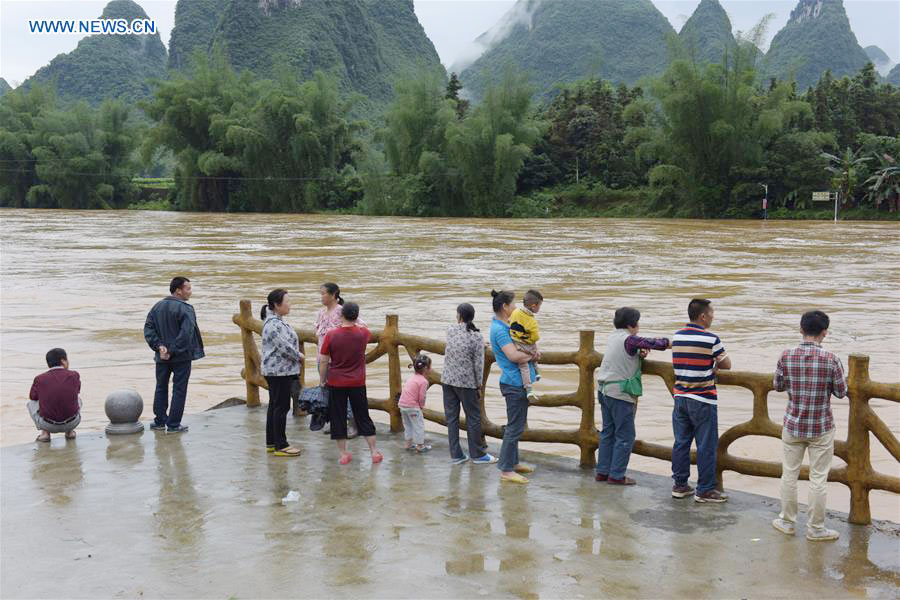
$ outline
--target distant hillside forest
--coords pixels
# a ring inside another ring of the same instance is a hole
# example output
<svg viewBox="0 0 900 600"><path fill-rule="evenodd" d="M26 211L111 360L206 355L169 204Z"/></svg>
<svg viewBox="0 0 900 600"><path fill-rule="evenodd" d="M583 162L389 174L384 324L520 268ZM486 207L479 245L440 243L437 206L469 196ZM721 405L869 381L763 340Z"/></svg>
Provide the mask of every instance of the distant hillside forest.
<svg viewBox="0 0 900 600"><path fill-rule="evenodd" d="M676 56L662 74L643 87L614 86L603 80L587 79L562 87L558 94L537 104L526 76L511 70L484 85L478 104L470 104L459 95L466 82L428 66L397 84L393 99L378 124L353 118L357 96L342 94L335 77L319 72L302 82L285 70L268 80L233 71L220 52L195 53L192 67L156 83L151 98L133 105L108 100L95 109L82 102L74 108L58 103L51 88L40 84L8 92L0 98L0 195L1 206L74 209L149 208L196 211L347 212L378 215L525 217L614 215L629 216L754 218L760 216L765 184L768 188L770 217L830 215L831 205L814 206L812 191L840 190L843 211L859 218L896 218L900 188L900 88L879 82L871 62L851 77L834 78L828 73L804 93L789 81L760 81L754 70L755 49L738 45L716 65ZM136 179L161 175L159 164L172 169L171 183Z"/></svg>

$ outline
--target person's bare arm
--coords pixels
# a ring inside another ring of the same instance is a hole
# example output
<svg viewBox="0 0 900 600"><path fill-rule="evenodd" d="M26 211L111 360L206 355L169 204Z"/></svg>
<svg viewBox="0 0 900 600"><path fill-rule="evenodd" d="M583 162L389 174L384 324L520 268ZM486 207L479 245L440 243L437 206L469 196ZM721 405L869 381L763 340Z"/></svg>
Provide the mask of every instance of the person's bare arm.
<svg viewBox="0 0 900 600"><path fill-rule="evenodd" d="M479 390L483 382L484 372L484 362L485 346L480 341L473 344L473 348L474 358L473 362L474 370L474 380Z"/></svg>
<svg viewBox="0 0 900 600"><path fill-rule="evenodd" d="M501 350L510 361L517 363L525 363L533 359L530 355L520 351L513 343L509 343L501 347Z"/></svg>
<svg viewBox="0 0 900 600"><path fill-rule="evenodd" d="M716 365L718 369L726 370L730 370L732 366L730 356L725 356L725 357L717 361L717 365Z"/></svg>
<svg viewBox="0 0 900 600"><path fill-rule="evenodd" d="M324 385L326 377L328 366L330 362L330 356L326 355L319 354L318 366L318 370L320 379L320 384Z"/></svg>
<svg viewBox="0 0 900 600"><path fill-rule="evenodd" d="M786 390L786 385L784 371L785 371L784 364L784 355L778 361L773 379L773 386L775 391L782 392Z"/></svg>

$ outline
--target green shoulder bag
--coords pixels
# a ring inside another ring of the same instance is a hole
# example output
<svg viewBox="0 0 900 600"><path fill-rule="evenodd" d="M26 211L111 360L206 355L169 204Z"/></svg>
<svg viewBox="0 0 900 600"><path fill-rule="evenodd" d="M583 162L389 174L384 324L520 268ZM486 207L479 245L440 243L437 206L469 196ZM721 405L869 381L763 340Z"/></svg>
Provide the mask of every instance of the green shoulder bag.
<svg viewBox="0 0 900 600"><path fill-rule="evenodd" d="M620 385L621 390L629 395L637 397L642 396L642 359L641 359L635 372L630 378L623 380L603 382L601 389L601 392L605 393L605 386L607 385L616 383Z"/></svg>

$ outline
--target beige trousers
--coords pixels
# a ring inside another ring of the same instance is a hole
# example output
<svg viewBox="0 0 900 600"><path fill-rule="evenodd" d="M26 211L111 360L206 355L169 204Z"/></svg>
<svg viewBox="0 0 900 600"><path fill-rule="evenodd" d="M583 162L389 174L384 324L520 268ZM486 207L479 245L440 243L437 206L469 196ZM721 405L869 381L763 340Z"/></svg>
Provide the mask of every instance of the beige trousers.
<svg viewBox="0 0 900 600"><path fill-rule="evenodd" d="M536 357L538 351L537 344L527 344L517 341L514 342L517 349L524 353L528 354L532 356L532 360L528 362L518 364L523 383L523 387L528 388L532 386L534 382L531 380L530 365L534 366L536 374L540 372Z"/></svg>
<svg viewBox="0 0 900 600"><path fill-rule="evenodd" d="M781 480L781 497L782 507L780 518L791 523L796 523L798 509L797 490L797 482L805 451L808 451L810 467L807 509L807 527L817 529L824 528L826 497L826 485L834 450L834 428L827 433L815 438L797 438L790 435L785 429L782 434L783 450L783 470Z"/></svg>

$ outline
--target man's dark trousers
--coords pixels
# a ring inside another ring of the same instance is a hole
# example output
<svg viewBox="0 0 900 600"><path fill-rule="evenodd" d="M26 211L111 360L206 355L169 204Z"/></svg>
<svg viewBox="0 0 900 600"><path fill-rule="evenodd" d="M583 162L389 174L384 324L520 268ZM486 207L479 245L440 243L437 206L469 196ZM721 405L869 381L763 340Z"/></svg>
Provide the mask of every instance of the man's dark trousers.
<svg viewBox="0 0 900 600"><path fill-rule="evenodd" d="M180 426L185 404L187 388L191 370L191 360L185 360L176 362L161 361L156 364L156 387L154 399L155 425L164 425L171 430ZM171 406L168 400L168 390L170 375L173 379Z"/></svg>

